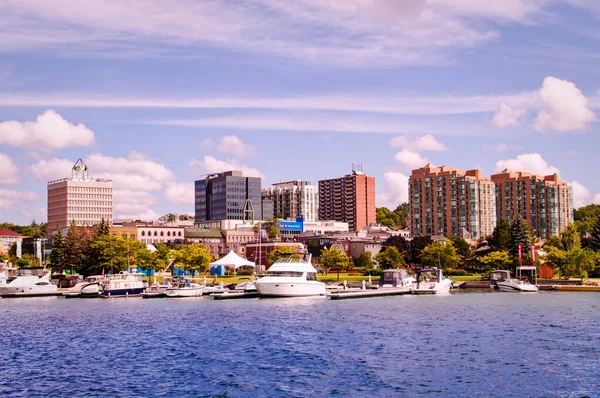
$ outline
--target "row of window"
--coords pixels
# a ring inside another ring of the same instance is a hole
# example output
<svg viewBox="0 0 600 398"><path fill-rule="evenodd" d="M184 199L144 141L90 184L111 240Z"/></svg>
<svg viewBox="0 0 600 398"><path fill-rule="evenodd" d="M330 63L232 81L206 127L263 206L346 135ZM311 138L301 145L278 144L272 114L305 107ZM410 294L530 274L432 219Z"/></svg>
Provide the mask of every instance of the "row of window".
<svg viewBox="0 0 600 398"><path fill-rule="evenodd" d="M171 234L171 231L167 231L167 232L166 236L170 237L171 236L176 236L180 237L182 236L182 232L180 231L173 231ZM159 231L153 231L153 236L165 236L165 235L164 231L160 231L160 233L157 232ZM148 236L152 236L152 231L148 231L146 235L146 231L142 230L141 232L141 236Z"/></svg>

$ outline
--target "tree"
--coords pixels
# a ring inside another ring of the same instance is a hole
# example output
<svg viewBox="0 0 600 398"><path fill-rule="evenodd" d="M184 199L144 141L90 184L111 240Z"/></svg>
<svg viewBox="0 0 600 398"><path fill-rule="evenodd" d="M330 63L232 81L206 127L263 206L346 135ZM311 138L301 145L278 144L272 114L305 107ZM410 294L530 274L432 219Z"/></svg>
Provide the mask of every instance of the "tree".
<svg viewBox="0 0 600 398"><path fill-rule="evenodd" d="M574 224L570 224L560 233L560 239L563 250L568 251L581 247L580 233L579 232Z"/></svg>
<svg viewBox="0 0 600 398"><path fill-rule="evenodd" d="M550 247L554 247L562 250L563 246L563 245L560 238L556 236L549 236L545 242L543 246L543 248L547 251Z"/></svg>
<svg viewBox="0 0 600 398"><path fill-rule="evenodd" d="M27 254L23 254L21 258L17 259L16 264L18 268L39 267L41 266L40 259L32 254L26 253Z"/></svg>
<svg viewBox="0 0 600 398"><path fill-rule="evenodd" d="M456 250L451 241L447 240L444 242L433 242L422 250L420 256L421 263L428 266L440 267L441 269L452 268L456 268L462 261L461 256L457 254Z"/></svg>
<svg viewBox="0 0 600 398"><path fill-rule="evenodd" d="M406 228L406 219L408 215L409 208L408 203L404 202L396 207L396 209L392 211L385 207L377 208L376 211L376 220L377 224L378 224L392 228Z"/></svg>
<svg viewBox="0 0 600 398"><path fill-rule="evenodd" d="M518 258L519 244L522 245L522 249L523 253L527 252L530 248L532 243L532 237L531 232L527 223L522 217L518 217L511 220L510 225L510 231L508 239L508 250L511 256L514 260L516 265L518 262Z"/></svg>
<svg viewBox="0 0 600 398"><path fill-rule="evenodd" d="M492 252L480 258L479 261L484 264L485 264L488 271L493 270L498 270L498 269L502 270L508 268L512 263L510 255L507 251L495 251L497 252Z"/></svg>
<svg viewBox="0 0 600 398"><path fill-rule="evenodd" d="M413 238L411 242L410 255L409 261L414 262L419 261L420 255L422 250L433 242L430 235L425 236L418 236Z"/></svg>
<svg viewBox="0 0 600 398"><path fill-rule="evenodd" d="M208 271L208 267L212 260L209 250L204 245L184 244L179 244L172 252L172 256L174 261L174 265L177 267L191 272L193 277L197 271L204 272Z"/></svg>
<svg viewBox="0 0 600 398"><path fill-rule="evenodd" d="M77 226L74 221L72 221L64 240L63 263L63 268L70 269L76 269L80 272L84 267L83 261L88 247L88 240L86 235L82 228Z"/></svg>
<svg viewBox="0 0 600 398"><path fill-rule="evenodd" d="M547 253L544 259L551 264L557 269L562 273L560 274L566 275L565 272L567 268L567 253L559 248L554 246L550 246L547 250Z"/></svg>
<svg viewBox="0 0 600 398"><path fill-rule="evenodd" d="M95 238L90 245L95 258L95 262L88 262L83 273L86 275L91 275L100 274L104 269L107 272L115 273L125 270L127 266L126 260L123 256L123 252L121 250L121 238L109 235L100 235Z"/></svg>
<svg viewBox="0 0 600 398"><path fill-rule="evenodd" d="M488 243L494 250L499 251L504 251L508 250L508 244L510 232L510 225L509 221L504 219L497 220L496 226L493 231Z"/></svg>
<svg viewBox="0 0 600 398"><path fill-rule="evenodd" d="M50 256L50 265L53 270L58 273L62 273L63 269L64 246L64 242L62 233L60 228L57 233L53 239L53 245L52 250Z"/></svg>
<svg viewBox="0 0 600 398"><path fill-rule="evenodd" d="M97 225L96 230L96 232L95 236L106 236L110 235L110 231L109 226L106 222L104 218L101 218L101 223Z"/></svg>
<svg viewBox="0 0 600 398"><path fill-rule="evenodd" d="M403 254L399 252L395 246L389 246L375 256L375 260L378 262L379 268L384 269L388 269L404 267L406 265Z"/></svg>
<svg viewBox="0 0 600 398"><path fill-rule="evenodd" d="M301 258L302 256L297 253L297 248L290 246L275 246L273 250L269 254L267 260L269 265L274 264L278 259L283 258Z"/></svg>
<svg viewBox="0 0 600 398"><path fill-rule="evenodd" d="M591 245L593 250L597 252L600 251L600 217L596 219L595 223L594 223L590 233L591 237Z"/></svg>
<svg viewBox="0 0 600 398"><path fill-rule="evenodd" d="M320 257L324 268L329 269L339 270L344 270L350 267L350 261L347 255L342 251L337 248L332 246L333 247L323 249ZM339 279L339 271L338 273L338 281Z"/></svg>
<svg viewBox="0 0 600 398"><path fill-rule="evenodd" d="M463 259L467 259L473 256L473 247L463 238L459 236L455 236L450 239L456 250L457 254L461 256Z"/></svg>
<svg viewBox="0 0 600 398"><path fill-rule="evenodd" d="M388 247L394 246L406 259L409 259L411 254L410 250L411 248L411 243L402 236L390 236L382 245L381 251L384 251Z"/></svg>
<svg viewBox="0 0 600 398"><path fill-rule="evenodd" d="M371 252L365 251L360 254L358 258L355 262L355 265L360 268L372 268L374 263L372 257Z"/></svg>
<svg viewBox="0 0 600 398"><path fill-rule="evenodd" d="M580 207L574 211L574 222L576 227L580 234L591 233L595 223L600 217L600 204L592 204Z"/></svg>

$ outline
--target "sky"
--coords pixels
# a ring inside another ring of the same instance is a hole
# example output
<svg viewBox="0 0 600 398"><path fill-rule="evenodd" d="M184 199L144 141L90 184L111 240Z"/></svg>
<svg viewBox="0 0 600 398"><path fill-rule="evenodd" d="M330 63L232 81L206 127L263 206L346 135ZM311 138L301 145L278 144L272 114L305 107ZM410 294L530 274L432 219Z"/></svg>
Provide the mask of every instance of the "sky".
<svg viewBox="0 0 600 398"><path fill-rule="evenodd" d="M263 178L263 188L277 182L299 179L314 182L351 173L353 161L361 164L365 173L376 178L377 206L393 207L407 200L410 171L429 163L466 170L477 168L486 176L504 169L558 175L573 186L575 207L600 202L597 150L600 146L600 2L596 0L509 0L483 3L479 0L167 0L2 0L0 8L0 220L19 224L46 221L46 182L70 176L73 164L81 157L88 165L90 175L114 180L114 218L155 219L168 212L193 214L193 182L204 174L237 169Z"/></svg>

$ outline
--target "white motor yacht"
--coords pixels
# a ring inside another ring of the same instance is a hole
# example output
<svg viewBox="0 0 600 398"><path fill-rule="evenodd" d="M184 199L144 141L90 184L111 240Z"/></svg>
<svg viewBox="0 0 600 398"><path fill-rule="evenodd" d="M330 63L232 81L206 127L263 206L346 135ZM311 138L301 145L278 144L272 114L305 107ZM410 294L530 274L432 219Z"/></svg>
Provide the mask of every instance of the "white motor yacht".
<svg viewBox="0 0 600 398"><path fill-rule="evenodd" d="M101 296L105 298L118 297L134 297L141 296L146 288L146 282L141 279L141 274L133 273L129 273L124 271L114 275L110 275L104 284L103 290Z"/></svg>
<svg viewBox="0 0 600 398"><path fill-rule="evenodd" d="M5 297L22 297L45 296L53 296L60 295L57 286L50 283L50 273L43 275L36 275L33 269L19 269L14 276L7 279L6 284L0 287L0 296Z"/></svg>
<svg viewBox="0 0 600 398"><path fill-rule="evenodd" d="M166 290L166 296L172 298L195 297L199 297L203 295L204 285L194 283L190 283L187 279L185 281L176 286L172 286Z"/></svg>
<svg viewBox="0 0 600 398"><path fill-rule="evenodd" d="M66 298L84 297L97 297L101 289L101 284L105 277L101 275L96 276L92 276L86 277L83 281L78 283L72 287L62 291L62 295Z"/></svg>
<svg viewBox="0 0 600 398"><path fill-rule="evenodd" d="M442 294L449 293L452 286L452 279L445 277L440 269L434 268L429 269L423 269L417 272L418 275L416 285L413 285L410 293L420 295L427 294Z"/></svg>
<svg viewBox="0 0 600 398"><path fill-rule="evenodd" d="M326 295L325 283L317 281L317 271L310 262L310 254L308 260L293 258L286 258L280 259L271 266L263 277L254 282L254 284L260 296L269 297L292 297L311 296Z"/></svg>
<svg viewBox="0 0 600 398"><path fill-rule="evenodd" d="M384 271L380 278L379 285L378 287L381 289L387 289L391 288L396 289L411 289L416 286L417 280L413 276L409 275L405 269L390 269Z"/></svg>
<svg viewBox="0 0 600 398"><path fill-rule="evenodd" d="M509 278L503 281L497 281L496 284L500 291L509 292L538 292L539 290L537 286L532 284L526 280L516 279Z"/></svg>

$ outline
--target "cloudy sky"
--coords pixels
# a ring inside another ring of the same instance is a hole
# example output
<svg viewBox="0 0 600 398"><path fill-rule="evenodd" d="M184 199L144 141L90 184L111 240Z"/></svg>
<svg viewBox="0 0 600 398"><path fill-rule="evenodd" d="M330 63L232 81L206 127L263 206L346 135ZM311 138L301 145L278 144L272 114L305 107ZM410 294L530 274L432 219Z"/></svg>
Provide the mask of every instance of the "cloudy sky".
<svg viewBox="0 0 600 398"><path fill-rule="evenodd" d="M0 9L0 220L22 223L46 220L46 182L69 176L72 165L80 156L88 163L91 175L115 180L115 217L155 218L168 212L193 212L193 182L199 175L235 168L264 178L263 186L283 180L302 179L313 181L341 176L351 171L352 161L361 162L366 173L377 178L378 205L394 206L407 199L407 179L411 169L430 163L463 169L480 168L485 175L506 168L544 174L558 172L563 180L573 183L576 206L600 201L600 180L597 176L600 121L600 3L596 0L507 0L483 4L480 0L205 0L3 0Z"/></svg>

